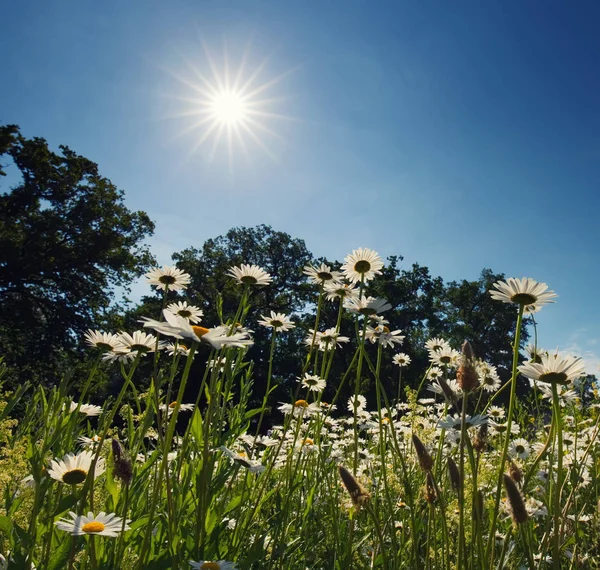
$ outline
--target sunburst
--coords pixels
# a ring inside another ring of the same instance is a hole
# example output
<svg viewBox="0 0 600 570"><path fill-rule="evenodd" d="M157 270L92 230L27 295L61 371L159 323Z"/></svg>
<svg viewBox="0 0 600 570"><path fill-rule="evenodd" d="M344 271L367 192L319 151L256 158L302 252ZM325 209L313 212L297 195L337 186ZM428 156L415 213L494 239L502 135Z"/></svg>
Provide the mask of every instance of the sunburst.
<svg viewBox="0 0 600 570"><path fill-rule="evenodd" d="M248 64L249 50L245 51L238 66L232 71L227 51L224 50L220 66L204 45L204 66L183 57L187 73L166 70L189 93L173 96L184 108L171 115L171 118L185 119L188 123L176 136L183 136L194 132L198 135L190 148L189 157L201 151L211 160L215 158L218 151L226 146L230 169L233 164L234 156L239 149L248 157L252 147L258 147L270 156L275 158L270 146L273 141L282 138L272 127L273 121L292 118L274 111L284 98L276 94L276 86L288 72L266 79L266 60L252 69Z"/></svg>

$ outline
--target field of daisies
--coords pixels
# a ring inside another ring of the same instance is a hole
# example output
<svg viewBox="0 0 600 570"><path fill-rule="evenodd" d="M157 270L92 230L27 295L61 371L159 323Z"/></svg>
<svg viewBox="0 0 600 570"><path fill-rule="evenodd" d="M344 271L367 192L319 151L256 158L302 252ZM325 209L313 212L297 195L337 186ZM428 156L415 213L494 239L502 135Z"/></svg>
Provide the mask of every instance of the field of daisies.
<svg viewBox="0 0 600 570"><path fill-rule="evenodd" d="M337 272L326 265L298 268L315 287L316 320L305 342L305 356L292 398L268 409L279 339L295 325L289 315L271 312L256 322L246 320L253 288L269 287L271 276L253 264L230 268L229 275L243 291L236 314L223 315L221 323L204 323L200 309L184 301L189 275L174 267L157 268L147 275L148 284L165 293L162 313L144 316L137 331L88 331L85 340L97 358L84 387L75 393L66 379L52 389L22 387L12 393L0 392L0 569L131 569L272 570L580 568L600 568L599 461L600 412L596 403L582 410L577 389L585 371L581 359L533 346L520 355L523 320L557 298L545 284L526 278L496 282L490 294L494 300L514 305L513 376L503 383L494 367L478 358L468 343L451 347L442 337L427 340L430 362L416 390L402 386L402 371L412 364L401 348L403 336L386 319L387 301L367 295L368 283L378 275L384 264L376 252L363 248L351 252ZM322 303L333 303L353 317L356 346L345 375L330 375L335 351L348 350L348 338L340 335L340 322L321 322ZM272 336L265 394L253 392L253 363L246 357L255 327L268 327ZM98 407L86 399L99 369L113 366L121 375L118 395ZM385 391L379 373L386 358L398 367L397 389ZM359 390L364 376L374 381L377 398L368 402ZM193 360L206 359L203 377L193 377ZM149 390L140 391L140 376L150 370ZM335 387L335 396L327 402L321 398L325 387ZM182 301L167 303L169 291L179 291ZM196 401L183 401L193 385ZM342 386L354 395L341 400Z"/></svg>

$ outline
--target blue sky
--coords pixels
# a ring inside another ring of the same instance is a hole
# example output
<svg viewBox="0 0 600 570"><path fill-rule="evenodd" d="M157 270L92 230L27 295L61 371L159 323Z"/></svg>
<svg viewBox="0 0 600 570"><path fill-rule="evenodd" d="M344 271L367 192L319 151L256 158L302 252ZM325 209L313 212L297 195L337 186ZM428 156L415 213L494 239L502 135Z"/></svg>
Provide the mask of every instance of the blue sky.
<svg viewBox="0 0 600 570"><path fill-rule="evenodd" d="M405 257L406 266L416 261L446 279L476 279L482 267L547 282L561 297L539 314L541 345L578 351L596 366L600 352L598 286L599 270L600 104L600 40L597 33L600 5L596 2L410 2L309 0L161 1L14 2L0 23L3 86L0 92L0 122L19 124L26 136L43 136L54 146L65 144L99 164L101 172L126 192L128 206L146 210L158 225L152 245L161 263L169 263L171 253L223 233L233 226L265 223L303 239L314 254L340 259L360 245ZM246 136L246 153L238 144L230 154L223 140L213 150L214 136L194 151L207 126L189 129L197 118L177 115L190 110L200 73L213 82L209 61L223 74L225 52L233 74L246 54L245 79L258 70L253 86L266 86L257 99L270 99L260 109L280 117L262 117L263 129L252 129L266 150Z"/></svg>

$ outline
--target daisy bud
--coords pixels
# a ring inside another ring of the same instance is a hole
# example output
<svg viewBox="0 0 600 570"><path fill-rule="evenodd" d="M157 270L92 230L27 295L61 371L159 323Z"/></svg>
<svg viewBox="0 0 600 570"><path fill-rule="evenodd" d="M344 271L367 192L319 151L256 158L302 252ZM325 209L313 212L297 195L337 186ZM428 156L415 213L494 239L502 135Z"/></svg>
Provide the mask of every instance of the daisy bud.
<svg viewBox="0 0 600 570"><path fill-rule="evenodd" d="M343 483L347 490L355 506L360 506L367 502L370 498L370 494L368 492L355 478L347 469L340 465L338 468L339 473Z"/></svg>
<svg viewBox="0 0 600 570"><path fill-rule="evenodd" d="M507 497L511 510L512 519L515 524L525 523L528 519L528 515L523 498L514 480L508 475L504 474L503 479Z"/></svg>
<svg viewBox="0 0 600 570"><path fill-rule="evenodd" d="M455 462L451 457L448 457L448 469L450 481L453 488L457 493L459 492L461 483L460 473L458 467Z"/></svg>
<svg viewBox="0 0 600 570"><path fill-rule="evenodd" d="M436 502L437 498L437 494L434 480L431 472L427 472L426 486L425 493L425 498L428 503L432 504Z"/></svg>
<svg viewBox="0 0 600 570"><path fill-rule="evenodd" d="M522 482L523 476L521 469L515 464L513 460L508 459L508 470L510 477L518 484Z"/></svg>
<svg viewBox="0 0 600 570"><path fill-rule="evenodd" d="M131 481L133 473L131 460L130 460L122 446L118 440L112 438L112 446L114 465L114 475L123 481L123 483L127 484Z"/></svg>
<svg viewBox="0 0 600 570"><path fill-rule="evenodd" d="M413 434L412 437L413 444L416 452L420 467L423 471L428 473L433 469L434 462L430 454L426 448L417 435Z"/></svg>

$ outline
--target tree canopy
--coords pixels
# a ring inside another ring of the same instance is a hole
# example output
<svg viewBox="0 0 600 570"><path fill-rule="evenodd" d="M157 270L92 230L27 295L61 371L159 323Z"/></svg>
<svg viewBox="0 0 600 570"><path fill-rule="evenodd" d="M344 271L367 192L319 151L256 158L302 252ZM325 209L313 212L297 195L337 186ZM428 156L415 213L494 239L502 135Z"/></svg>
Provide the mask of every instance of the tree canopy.
<svg viewBox="0 0 600 570"><path fill-rule="evenodd" d="M21 181L0 196L0 353L5 355L8 363L19 367L19 375L39 378L56 373L65 354L77 344L78 338L86 328L99 326L111 305L116 287L125 287L144 272L154 260L143 240L153 233L154 225L145 212L129 210L124 203L124 192L99 173L97 164L61 145L59 153L53 152L43 138L26 139L15 125L0 126L0 174L5 176L11 166L18 169Z"/></svg>

